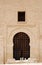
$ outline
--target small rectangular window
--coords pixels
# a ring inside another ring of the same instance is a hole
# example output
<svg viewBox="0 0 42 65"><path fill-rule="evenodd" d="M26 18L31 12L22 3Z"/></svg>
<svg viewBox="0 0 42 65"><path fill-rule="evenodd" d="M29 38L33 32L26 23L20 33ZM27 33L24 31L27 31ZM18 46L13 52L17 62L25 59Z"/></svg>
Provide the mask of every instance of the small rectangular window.
<svg viewBox="0 0 42 65"><path fill-rule="evenodd" d="M18 12L18 20L20 23L20 21L24 22L25 20L25 12L24 11L22 12Z"/></svg>

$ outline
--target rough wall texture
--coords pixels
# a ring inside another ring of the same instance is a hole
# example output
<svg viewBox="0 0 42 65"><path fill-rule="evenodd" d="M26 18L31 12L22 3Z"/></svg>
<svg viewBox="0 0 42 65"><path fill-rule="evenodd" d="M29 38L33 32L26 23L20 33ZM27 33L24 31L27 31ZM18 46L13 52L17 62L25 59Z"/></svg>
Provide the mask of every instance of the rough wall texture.
<svg viewBox="0 0 42 65"><path fill-rule="evenodd" d="M30 50L31 48L30 52L31 50L30 57L31 57L39 59L39 62L42 62L42 0L0 0L0 63L3 63L8 62L6 61L14 56L12 56L13 54L12 48L13 49L12 45L13 47L12 40L13 35L16 35L14 34L21 31L25 32L30 35L31 42L30 45L31 46ZM17 16L18 12L19 11L25 11L26 13L26 19L24 23L18 22L18 14ZM10 54L9 52L10 50Z"/></svg>

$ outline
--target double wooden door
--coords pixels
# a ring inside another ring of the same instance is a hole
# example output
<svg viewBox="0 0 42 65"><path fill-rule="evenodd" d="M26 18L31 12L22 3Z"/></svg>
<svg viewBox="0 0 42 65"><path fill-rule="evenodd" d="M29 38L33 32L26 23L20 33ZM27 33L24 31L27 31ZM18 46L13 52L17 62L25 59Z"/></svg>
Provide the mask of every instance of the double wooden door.
<svg viewBox="0 0 42 65"><path fill-rule="evenodd" d="M30 45L29 47L30 40L29 36L25 33L24 32L20 32L16 34L13 38L13 58L17 59L15 60L21 60L19 59L23 57L25 59L26 58L27 60L30 56Z"/></svg>

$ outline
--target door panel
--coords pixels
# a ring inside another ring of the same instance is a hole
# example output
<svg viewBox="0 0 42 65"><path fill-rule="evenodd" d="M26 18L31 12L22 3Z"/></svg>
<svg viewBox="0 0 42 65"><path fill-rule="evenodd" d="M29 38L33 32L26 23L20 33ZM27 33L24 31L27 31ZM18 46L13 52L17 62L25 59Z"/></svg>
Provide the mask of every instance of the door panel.
<svg viewBox="0 0 42 65"><path fill-rule="evenodd" d="M24 32L20 32L16 34L13 38L13 46L14 44L13 49L13 58L16 58L14 59L19 60L21 56L22 57L28 59L30 56L30 45L29 47L30 40L29 36L25 33Z"/></svg>

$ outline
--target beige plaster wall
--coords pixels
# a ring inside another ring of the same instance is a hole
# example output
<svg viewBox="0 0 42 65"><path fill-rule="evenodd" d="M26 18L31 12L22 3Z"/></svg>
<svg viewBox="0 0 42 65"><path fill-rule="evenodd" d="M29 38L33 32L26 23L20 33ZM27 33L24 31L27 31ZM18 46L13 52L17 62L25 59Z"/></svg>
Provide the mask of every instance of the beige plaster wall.
<svg viewBox="0 0 42 65"><path fill-rule="evenodd" d="M27 32L27 35L30 32L31 35L30 36L33 38L31 39L32 41L31 42L34 44L31 44L31 49L32 49L31 51L32 54L31 54L31 57L35 57L39 59L39 62L42 62L42 0L0 0L0 40L2 40L2 41L0 41L0 49L3 51L0 51L1 54L0 54L0 57L2 57L2 60L0 60L0 63L5 63L7 61L7 59L11 57L12 58L12 55L11 56L9 56L9 53L8 53L9 51L8 50L9 49L9 46L10 46L11 50L12 50L12 49L10 45L8 46L8 43L10 43L10 41L8 40L11 39L11 36L10 33L12 33L13 36L13 33L15 34L15 31L17 31L17 30L14 29L20 28L20 29L18 29L18 31L23 31L23 28L25 32ZM19 18L17 17L18 16L17 14L18 14L18 11L25 11L26 12L26 21L24 23L19 23L17 19ZM36 53L34 54L34 52L33 52L35 50ZM35 45L36 45L36 48L35 48ZM11 54L11 51L10 54ZM25 30L25 29L27 29ZM14 31L12 32L12 31ZM34 39L34 38L36 38ZM1 45L1 44L3 44ZM3 46L1 47L1 46ZM35 49L33 50L33 49ZM9 37L10 36L10 37ZM8 38L9 38L9 39ZM33 55L32 55L33 54Z"/></svg>

